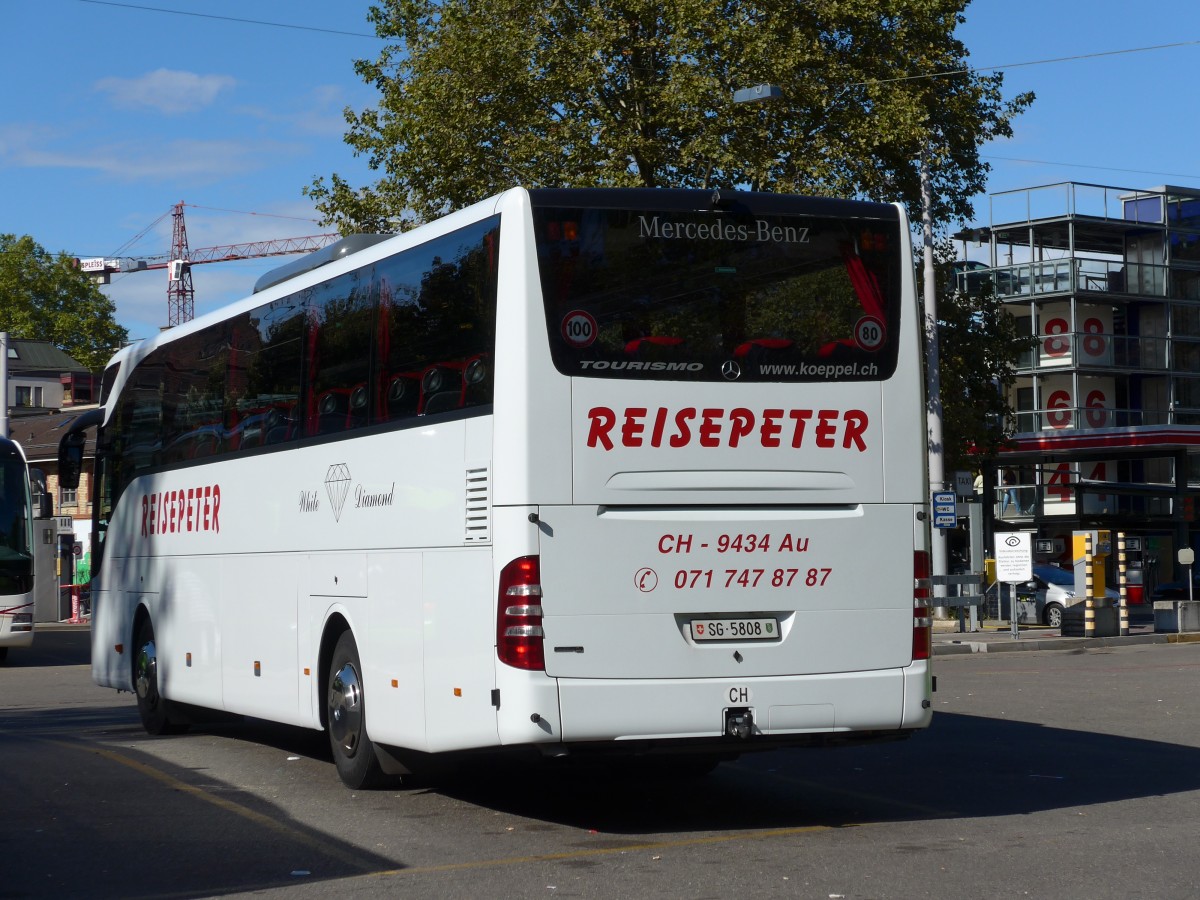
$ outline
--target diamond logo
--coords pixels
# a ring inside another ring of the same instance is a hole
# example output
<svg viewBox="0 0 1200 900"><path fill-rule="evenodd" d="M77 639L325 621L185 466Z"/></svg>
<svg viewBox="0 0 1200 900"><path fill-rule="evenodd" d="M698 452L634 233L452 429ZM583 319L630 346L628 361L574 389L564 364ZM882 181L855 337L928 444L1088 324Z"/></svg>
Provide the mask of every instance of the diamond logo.
<svg viewBox="0 0 1200 900"><path fill-rule="evenodd" d="M335 515L335 521L340 521L340 516L346 499L348 495L351 478L347 464L341 463L332 465L328 468L325 480L326 491Z"/></svg>

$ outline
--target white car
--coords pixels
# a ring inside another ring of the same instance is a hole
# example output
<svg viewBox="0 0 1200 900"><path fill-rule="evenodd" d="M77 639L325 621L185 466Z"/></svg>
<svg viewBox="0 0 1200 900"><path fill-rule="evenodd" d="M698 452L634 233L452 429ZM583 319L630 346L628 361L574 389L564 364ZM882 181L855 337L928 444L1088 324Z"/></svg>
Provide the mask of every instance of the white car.
<svg viewBox="0 0 1200 900"><path fill-rule="evenodd" d="M1076 596L1074 571L1053 565L1041 564L1032 567L1033 578L1028 582L1017 585L1016 592L1019 601L1031 601L1035 602L1036 620L1050 627L1061 628L1064 609L1082 601L1083 596ZM1007 620L1011 589L1008 585L1001 585L998 617ZM1104 595L1111 600L1119 600L1119 592L1107 587ZM994 587L987 592L993 596Z"/></svg>
<svg viewBox="0 0 1200 900"><path fill-rule="evenodd" d="M1038 620L1050 627L1061 628L1063 610L1081 601L1084 597L1075 595L1075 575L1073 571L1050 565L1035 565L1033 569L1033 579L1025 585L1018 586L1018 595L1032 591L1036 606ZM1105 593L1106 597L1113 600L1119 600L1119 592L1107 587Z"/></svg>

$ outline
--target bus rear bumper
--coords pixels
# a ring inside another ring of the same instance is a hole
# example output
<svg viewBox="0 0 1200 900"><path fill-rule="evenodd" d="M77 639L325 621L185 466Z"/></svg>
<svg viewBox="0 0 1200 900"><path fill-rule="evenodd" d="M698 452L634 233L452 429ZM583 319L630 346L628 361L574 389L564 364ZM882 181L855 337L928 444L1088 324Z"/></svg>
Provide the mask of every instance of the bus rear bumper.
<svg viewBox="0 0 1200 900"><path fill-rule="evenodd" d="M13 616L0 616L0 647L26 648L32 645L34 632L34 626L32 620L32 613Z"/></svg>
<svg viewBox="0 0 1200 900"><path fill-rule="evenodd" d="M840 735L849 739L859 732L885 734L925 727L930 719L928 662L920 661L905 668L864 672L737 679L700 679L644 681L559 679L561 740L568 743L602 741L647 741L736 737L751 743L758 739L800 738L795 743L809 743L805 736Z"/></svg>

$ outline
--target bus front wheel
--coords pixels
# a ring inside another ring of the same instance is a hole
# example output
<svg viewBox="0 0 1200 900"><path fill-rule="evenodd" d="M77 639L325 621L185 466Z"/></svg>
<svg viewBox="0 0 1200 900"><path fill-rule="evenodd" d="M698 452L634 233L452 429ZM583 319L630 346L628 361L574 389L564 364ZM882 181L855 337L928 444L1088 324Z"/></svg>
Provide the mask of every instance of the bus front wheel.
<svg viewBox="0 0 1200 900"><path fill-rule="evenodd" d="M161 735L186 731L187 725L172 715L172 704L160 695L159 688L157 650L153 626L148 616L139 625L135 642L134 673L134 685L139 713L143 726L148 734Z"/></svg>
<svg viewBox="0 0 1200 900"><path fill-rule="evenodd" d="M347 630L338 640L333 653L329 673L327 699L328 730L333 757L340 777L345 785L353 789L363 789L378 786L384 777L366 728L365 703L361 663L353 635Z"/></svg>

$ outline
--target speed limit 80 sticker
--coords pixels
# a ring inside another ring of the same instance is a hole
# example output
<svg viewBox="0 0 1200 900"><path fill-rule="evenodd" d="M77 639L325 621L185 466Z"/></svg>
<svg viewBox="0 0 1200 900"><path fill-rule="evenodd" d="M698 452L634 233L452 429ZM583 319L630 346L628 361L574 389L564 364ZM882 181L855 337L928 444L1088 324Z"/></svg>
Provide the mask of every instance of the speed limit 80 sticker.
<svg viewBox="0 0 1200 900"><path fill-rule="evenodd" d="M884 323L877 317L868 315L858 319L854 329L854 340L857 346L863 350L871 352L877 351L882 348L886 340L886 329Z"/></svg>

